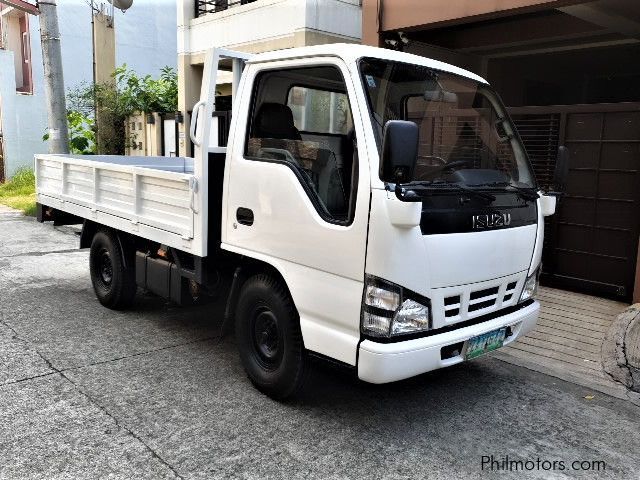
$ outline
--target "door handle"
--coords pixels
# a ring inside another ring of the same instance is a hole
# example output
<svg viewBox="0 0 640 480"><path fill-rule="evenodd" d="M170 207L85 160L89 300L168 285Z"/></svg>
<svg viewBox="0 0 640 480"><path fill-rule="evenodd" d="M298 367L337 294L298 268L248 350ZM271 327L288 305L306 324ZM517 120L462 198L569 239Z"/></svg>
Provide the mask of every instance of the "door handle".
<svg viewBox="0 0 640 480"><path fill-rule="evenodd" d="M252 210L244 207L237 208L236 217L238 223L249 226L253 225L254 219L254 214Z"/></svg>

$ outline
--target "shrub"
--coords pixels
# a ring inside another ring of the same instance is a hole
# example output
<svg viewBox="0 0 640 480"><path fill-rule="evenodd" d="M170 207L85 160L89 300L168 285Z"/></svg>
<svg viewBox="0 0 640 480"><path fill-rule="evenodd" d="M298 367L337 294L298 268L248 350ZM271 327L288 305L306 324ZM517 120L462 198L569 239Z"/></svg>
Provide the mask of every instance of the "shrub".
<svg viewBox="0 0 640 480"><path fill-rule="evenodd" d="M153 113L167 113L177 111L178 96L177 74L173 68L165 67L161 70L160 79L153 79L150 75L140 77L125 64L115 70L114 76L123 111L128 115L134 112Z"/></svg>
<svg viewBox="0 0 640 480"><path fill-rule="evenodd" d="M96 153L96 143L94 123L93 119L76 110L68 110L67 115L69 134L69 151L73 154L89 155ZM43 140L46 141L50 138L48 132L43 135Z"/></svg>
<svg viewBox="0 0 640 480"><path fill-rule="evenodd" d="M17 171L11 179L0 185L0 203L4 204L13 208L19 209L28 215L35 215L35 178L33 170L25 168Z"/></svg>
<svg viewBox="0 0 640 480"><path fill-rule="evenodd" d="M95 152L102 154L124 154L128 140L125 133L125 124L126 118L135 112L152 113L152 112L165 113L176 112L178 102L178 77L174 69L170 67L162 68L159 79L155 79L148 75L143 77L139 76L125 64L117 68L113 74L114 84L82 84L78 87L69 91L67 96L70 110L81 113L85 118L93 118L94 112L98 112L97 124L92 124L91 129L94 133L98 130L98 134L93 136L96 146Z"/></svg>

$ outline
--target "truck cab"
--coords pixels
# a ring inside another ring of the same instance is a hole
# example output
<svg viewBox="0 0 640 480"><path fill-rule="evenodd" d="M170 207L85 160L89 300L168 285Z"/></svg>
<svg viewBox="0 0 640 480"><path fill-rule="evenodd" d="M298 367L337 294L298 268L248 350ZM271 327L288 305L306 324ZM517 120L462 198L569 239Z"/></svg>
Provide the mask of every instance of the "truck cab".
<svg viewBox="0 0 640 480"><path fill-rule="evenodd" d="M555 196L544 194L537 185L522 142L500 99L483 78L454 66L410 54L364 46L335 44L291 49L249 56L217 49L207 55L200 103L194 107L190 134L194 147L194 159L176 159L188 212L160 212L153 228L162 230L159 217L187 219L193 223L178 239L148 229L132 231L104 216L90 216L50 199L44 191L38 202L85 219L85 247L104 226L115 235L131 239L112 256L136 256L135 267L127 267L139 286L152 290L159 263L167 273L165 296L176 297L171 287L185 280L208 287L227 275L227 315L234 323L241 359L251 381L269 395L282 399L299 389L312 354L347 365L364 381L383 384L468 360L514 341L535 327L540 305L534 300L541 260L545 216L555 211ZM233 64L233 106L227 135L222 135L214 98L217 73L224 61ZM167 253L153 259L156 248Z"/></svg>

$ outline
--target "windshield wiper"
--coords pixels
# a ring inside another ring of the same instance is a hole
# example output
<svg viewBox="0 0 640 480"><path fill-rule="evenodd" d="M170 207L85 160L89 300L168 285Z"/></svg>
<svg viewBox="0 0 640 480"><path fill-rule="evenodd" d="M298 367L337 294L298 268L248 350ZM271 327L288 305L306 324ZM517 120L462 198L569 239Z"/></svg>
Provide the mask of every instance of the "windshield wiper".
<svg viewBox="0 0 640 480"><path fill-rule="evenodd" d="M497 198L493 194L473 189L462 185L458 183L441 181L436 182L418 181L414 181L409 183L396 185L396 190L400 188L408 191L413 190L455 190L459 192L463 192L489 201L493 201Z"/></svg>
<svg viewBox="0 0 640 480"><path fill-rule="evenodd" d="M507 182L490 182L492 183L474 184L474 186L481 187L496 187L498 188L503 187L508 188L520 195L522 199L533 201L538 199L539 195L532 187L528 188L524 187L520 187Z"/></svg>

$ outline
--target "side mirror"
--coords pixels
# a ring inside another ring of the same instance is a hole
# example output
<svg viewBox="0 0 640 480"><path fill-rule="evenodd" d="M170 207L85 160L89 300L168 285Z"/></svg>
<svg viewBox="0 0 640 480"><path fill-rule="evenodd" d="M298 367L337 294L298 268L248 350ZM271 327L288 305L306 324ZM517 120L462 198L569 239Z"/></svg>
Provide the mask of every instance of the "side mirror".
<svg viewBox="0 0 640 480"><path fill-rule="evenodd" d="M414 122L399 120L388 120L385 125L383 132L382 153L380 167L380 178L385 181L395 183L406 183L413 179L415 167L417 162L419 135L419 131L418 127Z"/></svg>
<svg viewBox="0 0 640 480"><path fill-rule="evenodd" d="M558 149L558 153L556 163L553 179L554 188L557 189L555 193L560 194L564 192L569 169L569 149L565 146L560 146Z"/></svg>

